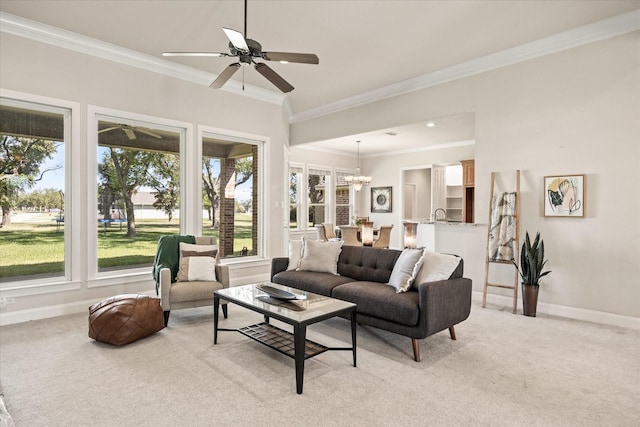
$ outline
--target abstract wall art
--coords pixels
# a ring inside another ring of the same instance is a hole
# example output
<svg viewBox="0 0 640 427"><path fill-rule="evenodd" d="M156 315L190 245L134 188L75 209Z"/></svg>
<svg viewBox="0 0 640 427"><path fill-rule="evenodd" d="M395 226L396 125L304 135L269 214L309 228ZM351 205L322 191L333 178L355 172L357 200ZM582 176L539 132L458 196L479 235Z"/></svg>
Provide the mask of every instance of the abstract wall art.
<svg viewBox="0 0 640 427"><path fill-rule="evenodd" d="M585 175L567 175L563 176L544 176L544 217L584 217L585 207L585 202L584 198L585 192Z"/></svg>

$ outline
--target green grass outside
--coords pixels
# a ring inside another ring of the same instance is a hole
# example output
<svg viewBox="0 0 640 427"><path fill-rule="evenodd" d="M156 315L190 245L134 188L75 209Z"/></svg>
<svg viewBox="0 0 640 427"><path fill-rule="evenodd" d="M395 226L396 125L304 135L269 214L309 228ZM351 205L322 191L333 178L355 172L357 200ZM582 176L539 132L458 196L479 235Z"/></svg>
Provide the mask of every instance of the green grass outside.
<svg viewBox="0 0 640 427"><path fill-rule="evenodd" d="M5 281L9 278L43 275L48 276L59 276L64 274L64 236L61 227L58 232L55 221L44 223L16 223L0 228L0 280ZM169 224L166 220L136 220L137 237L133 238L126 238L126 222L120 231L120 225L115 223L105 229L101 224L98 229L98 271L137 267L151 266L155 256L158 240L162 235L177 234L180 228L176 220ZM239 255L244 245L251 250L251 215L236 214L235 223L234 256ZM218 231L203 226L203 235L211 235L218 236Z"/></svg>

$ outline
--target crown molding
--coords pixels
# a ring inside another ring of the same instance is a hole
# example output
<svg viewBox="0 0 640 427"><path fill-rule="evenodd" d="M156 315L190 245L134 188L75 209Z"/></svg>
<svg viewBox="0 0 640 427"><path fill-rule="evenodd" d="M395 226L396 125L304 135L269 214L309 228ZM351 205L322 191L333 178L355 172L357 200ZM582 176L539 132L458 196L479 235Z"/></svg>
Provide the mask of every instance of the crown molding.
<svg viewBox="0 0 640 427"><path fill-rule="evenodd" d="M0 11L0 33L10 34L88 55L97 57L197 84L208 86L218 75L191 67L96 39ZM285 98L284 94L250 85L241 83L236 81L230 81L220 90L281 106Z"/></svg>
<svg viewBox="0 0 640 427"><path fill-rule="evenodd" d="M290 123L297 123L331 114L396 96L416 91L441 84L543 56L625 34L640 29L640 8L636 10L579 27L521 45L445 68L410 79L398 82L334 102L293 114L290 118Z"/></svg>

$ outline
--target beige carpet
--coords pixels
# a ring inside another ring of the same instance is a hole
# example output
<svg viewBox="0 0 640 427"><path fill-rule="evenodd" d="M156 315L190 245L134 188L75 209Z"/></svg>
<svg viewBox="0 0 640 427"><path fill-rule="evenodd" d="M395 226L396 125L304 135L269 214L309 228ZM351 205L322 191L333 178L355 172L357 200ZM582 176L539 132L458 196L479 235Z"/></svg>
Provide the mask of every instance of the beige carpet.
<svg viewBox="0 0 640 427"><path fill-rule="evenodd" d="M296 395L293 360L233 332L220 332L219 345L212 345L212 308L173 311L169 327L150 337L119 349L87 338L87 315L73 315L0 328L0 380L8 407L16 426L467 426L640 426L640 331L636 331L544 316L528 318L497 306L483 309L474 303L470 318L457 327L458 341L450 341L447 330L422 341L422 363L413 362L410 339L367 327L358 327L358 368L352 367L350 352L328 352L306 361L304 394ZM343 319L333 319L310 327L308 336L324 345L345 346L351 341L349 323ZM230 305L230 317L220 327L237 327L260 321L260 315Z"/></svg>

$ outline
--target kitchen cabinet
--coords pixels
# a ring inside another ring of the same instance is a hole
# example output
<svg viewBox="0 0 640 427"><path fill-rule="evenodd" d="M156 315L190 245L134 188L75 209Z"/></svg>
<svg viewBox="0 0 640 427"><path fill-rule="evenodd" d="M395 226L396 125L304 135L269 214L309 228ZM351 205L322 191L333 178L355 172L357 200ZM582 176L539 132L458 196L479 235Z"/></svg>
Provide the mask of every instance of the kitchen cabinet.
<svg viewBox="0 0 640 427"><path fill-rule="evenodd" d="M474 175L475 175L475 160L465 160L461 162L463 170L463 186L470 187L474 186L475 179Z"/></svg>
<svg viewBox="0 0 640 427"><path fill-rule="evenodd" d="M463 170L462 202L462 220L466 223L474 223L474 199L475 187L474 189L475 181L475 160L466 160L461 162Z"/></svg>

